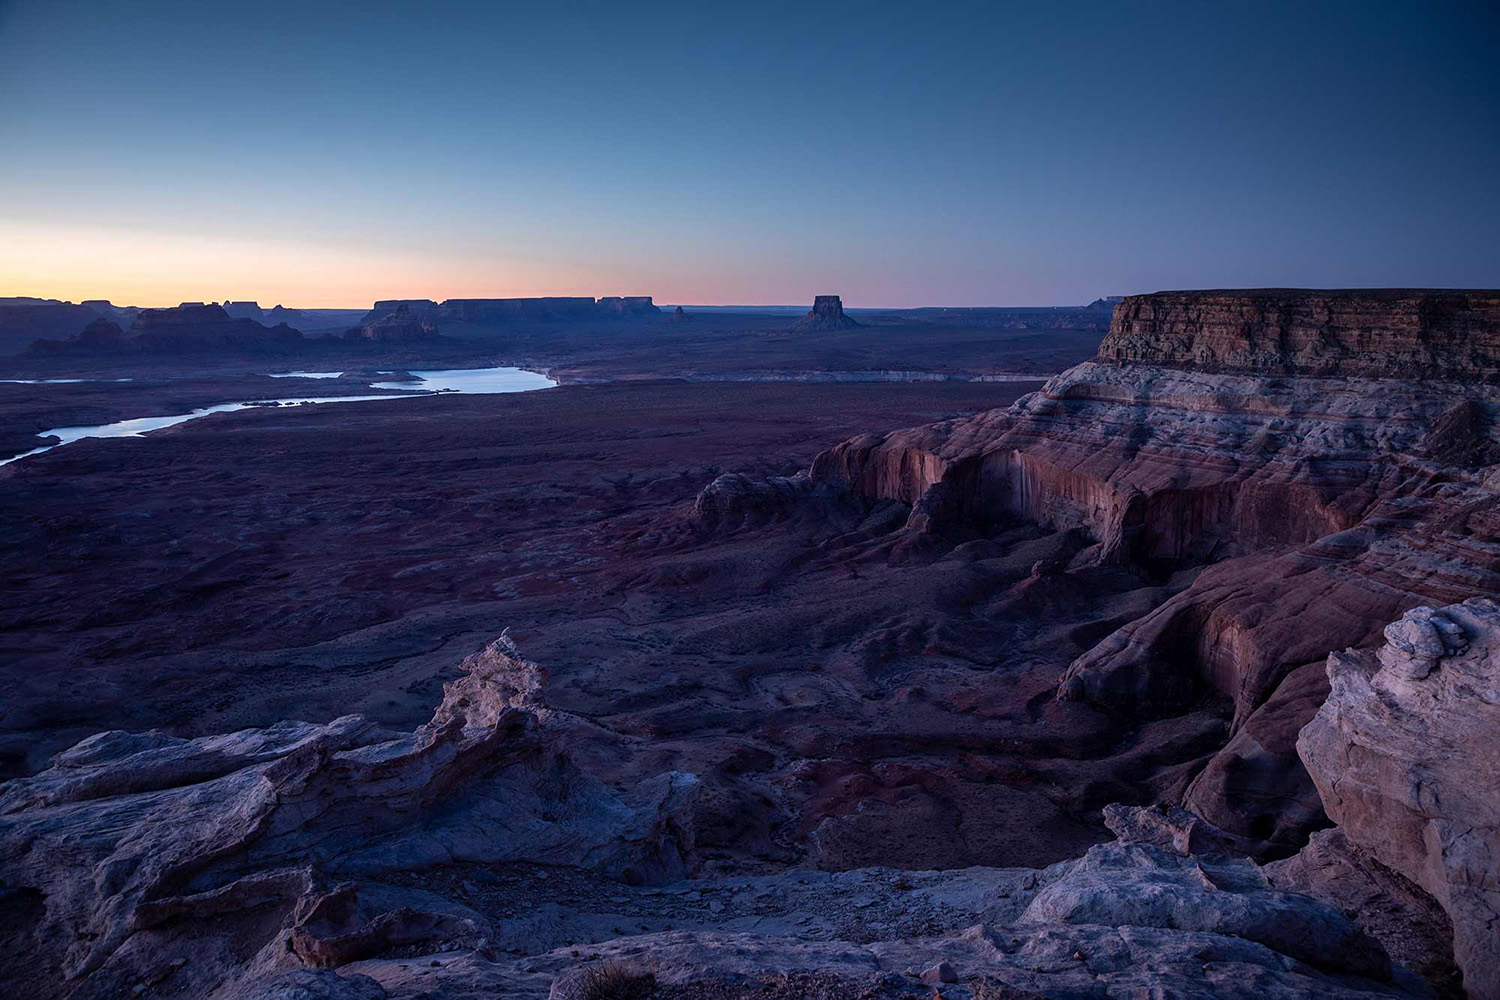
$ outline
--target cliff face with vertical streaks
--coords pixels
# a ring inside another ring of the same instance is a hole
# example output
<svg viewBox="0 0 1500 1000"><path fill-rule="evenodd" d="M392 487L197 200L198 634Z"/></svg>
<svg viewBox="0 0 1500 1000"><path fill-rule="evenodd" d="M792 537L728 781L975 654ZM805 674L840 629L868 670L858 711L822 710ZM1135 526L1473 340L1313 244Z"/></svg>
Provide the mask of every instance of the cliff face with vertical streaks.
<svg viewBox="0 0 1500 1000"><path fill-rule="evenodd" d="M816 458L813 479L919 506L925 493L940 488L955 519L972 524L1015 517L1082 534L1092 543L1072 565L1117 565L1149 574L1205 565L1190 588L1100 640L1063 677L1058 695L1133 717L1171 714L1206 695L1227 698L1232 738L1217 756L1185 771L1167 794L1271 852L1293 848L1323 819L1317 796L1295 753L1295 738L1327 692L1320 665L1330 650L1376 643L1386 622L1418 604L1500 594L1500 441L1494 427L1500 392L1491 381L1500 353L1500 292L1253 292L1147 294L1123 299L1097 357L1054 378L1007 409L846 442Z"/></svg>
<svg viewBox="0 0 1500 1000"><path fill-rule="evenodd" d="M1099 359L1119 364L1142 363L1256 374L1455 378L1493 380L1500 372L1500 293L1487 291L1370 289L1335 291L1265 289L1216 292L1170 292L1128 297L1117 306L1110 334L1100 348Z"/></svg>

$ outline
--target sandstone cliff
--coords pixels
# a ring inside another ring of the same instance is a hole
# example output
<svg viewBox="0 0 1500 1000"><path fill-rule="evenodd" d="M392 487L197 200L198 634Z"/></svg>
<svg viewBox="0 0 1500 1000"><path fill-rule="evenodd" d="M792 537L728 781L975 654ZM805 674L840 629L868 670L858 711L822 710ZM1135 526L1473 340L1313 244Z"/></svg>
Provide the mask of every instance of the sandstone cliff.
<svg viewBox="0 0 1500 1000"><path fill-rule="evenodd" d="M1323 819L1315 790L1295 753L1296 733L1316 710L1326 687L1320 665L1330 650L1376 642L1385 623L1413 605L1500 594L1500 506L1492 487L1499 473L1494 423L1500 392L1487 382L1489 343L1500 343L1499 293L1169 293L1123 300L1097 359L1066 372L1010 408L884 435L855 438L817 457L811 478L913 505L913 531L1015 518L1082 533L1094 543L1073 564L1117 565L1148 575L1207 565L1189 588L1104 638L1074 664L1059 687L1060 698L1090 702L1127 718L1173 714L1207 697L1223 698L1231 738L1218 755L1164 778L1161 792L1273 855L1295 849ZM1419 365L1428 378L1375 378L1371 373ZM1317 313L1327 320L1314 330L1304 318ZM934 489L942 491L942 503L921 502ZM1397 352L1392 362L1371 345Z"/></svg>
<svg viewBox="0 0 1500 1000"><path fill-rule="evenodd" d="M1453 378L1465 380L1493 380L1500 375L1500 292L1441 290L1357 290L1337 291L1262 289L1258 290L1171 292L1126 297L1116 308L1113 324L1099 354L1101 361L1139 363L1248 373Z"/></svg>

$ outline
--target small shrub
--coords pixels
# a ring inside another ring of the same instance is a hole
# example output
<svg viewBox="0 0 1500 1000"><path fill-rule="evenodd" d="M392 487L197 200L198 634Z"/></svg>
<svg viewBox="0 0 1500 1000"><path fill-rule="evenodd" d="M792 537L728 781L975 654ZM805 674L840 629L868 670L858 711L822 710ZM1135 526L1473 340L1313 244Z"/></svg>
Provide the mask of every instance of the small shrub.
<svg viewBox="0 0 1500 1000"><path fill-rule="evenodd" d="M648 1000L656 990L656 980L654 975L621 962L607 961L589 969L584 975L576 995L579 1000Z"/></svg>

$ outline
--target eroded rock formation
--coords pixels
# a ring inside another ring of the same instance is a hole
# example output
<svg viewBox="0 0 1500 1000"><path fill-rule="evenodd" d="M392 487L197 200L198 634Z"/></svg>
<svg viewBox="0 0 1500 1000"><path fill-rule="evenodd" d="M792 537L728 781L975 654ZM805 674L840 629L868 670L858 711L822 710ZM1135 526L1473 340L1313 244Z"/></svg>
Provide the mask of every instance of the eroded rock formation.
<svg viewBox="0 0 1500 1000"><path fill-rule="evenodd" d="M1020 517L1059 530L1081 531L1095 543L1073 565L1117 565L1148 574L1207 564L1189 588L1105 638L1075 663L1059 687L1060 698L1087 701L1127 717L1171 715L1208 697L1226 698L1232 737L1218 756L1183 769L1161 792L1273 855L1295 849L1323 819L1316 792L1295 753L1296 734L1320 704L1325 688L1321 665L1329 650L1374 643L1386 622L1416 604L1500 593L1500 530L1491 461L1500 393L1489 383L1488 343L1500 343L1495 293L1165 293L1125 299L1096 360L1073 368L1008 409L850 441L818 457L811 478L910 504L927 524L931 508L974 521ZM1425 373L1426 379L1372 377L1390 370Z"/></svg>
<svg viewBox="0 0 1500 1000"><path fill-rule="evenodd" d="M1500 399L1460 340L1485 343L1484 296L1417 310L1407 354L1431 379L1378 379L1362 348L1357 303L1328 303L1336 335L1287 334L1273 374L1232 370L1261 364L1264 318L1313 307L1256 293L1251 349L1195 327L1246 296L1163 297L1162 316L1188 310L1184 346L1132 347L1150 302L1123 301L1105 351L1008 409L845 442L798 476L715 475L690 507L649 526L651 545L714 532L760 547L756 530L810 516L839 529L790 558L863 566L953 557L940 576L974 620L973 629L856 626L847 667L827 677L745 668L786 702L775 710L788 760L747 741L728 757L694 757L670 746L744 738L749 727L730 713L678 730L671 711L633 725L628 702L586 718L549 707L544 672L502 641L470 659L425 726L398 733L351 715L326 723L288 722L199 740L111 731L86 740L0 791L0 978L36 996L366 997L579 996L592 968L608 960L650 973L664 998L757 996L762 986L818 997L885 995L1281 997L1452 996L1455 956L1471 996L1495 996L1496 723L1493 637L1500 606L1486 601L1412 609L1500 591L1494 419ZM1008 761L943 740L996 693L866 683L896 647L916 657L956 648L976 657L965 676L994 674L997 639L980 628L1020 616L1047 619L1085 654L1003 679L1019 710L980 717L971 746L1004 748ZM860 685L870 735L820 724L824 691ZM1033 869L1011 853L1023 824L1081 857ZM1070 817L1118 786L1156 801L1105 809L1114 844ZM930 735L874 732L891 716L926 714ZM1069 617L1101 590L1122 598L1109 617ZM993 562L999 589L966 581L961 560ZM601 662L598 698L621 700ZM714 570L686 561L667 582ZM714 625L751 637L744 615ZM1360 320L1385 337L1395 320Z"/></svg>
<svg viewBox="0 0 1500 1000"><path fill-rule="evenodd" d="M540 699L545 675L503 638L466 661L429 723L410 733L386 731L355 715L320 724L294 722L192 741L153 733L104 732L59 755L45 772L9 783L0 799L0 863L10 944L0 970L26 996L386 997L567 996L601 960L648 969L666 996L734 996L776 976L806 976L807 996L909 995L933 982L960 985L975 996L1074 993L1123 997L1149 990L1185 997L1420 996L1424 987L1357 924L1324 901L1276 886L1256 864L1199 849L1216 841L1187 837L1173 847L1154 844L1152 830L1183 819L1117 816L1123 840L1049 868L907 872L885 869L682 878L690 862L697 777L669 771L624 791L605 787L570 759L606 735L551 709Z"/></svg>
<svg viewBox="0 0 1500 1000"><path fill-rule="evenodd" d="M192 979L201 995L233 972L222 949L266 946L316 968L343 964L390 947L462 934L478 941L486 924L451 905L370 883L398 872L454 863L492 865L519 861L584 867L634 883L681 877L684 861L670 818L695 785L691 776L668 773L622 794L606 788L576 769L545 734L550 713L536 703L540 668L517 657L503 638L465 662L465 676L449 684L431 722L410 733L386 731L355 715L320 724L295 722L194 740L149 733L104 732L57 756L47 771L8 783L0 796L0 869L8 892L36 893L41 903L30 931L40 965L33 995L64 995L63 982L88 984L85 995L126 995L131 981L198 939L217 940L214 950L176 980Z"/></svg>
<svg viewBox="0 0 1500 1000"><path fill-rule="evenodd" d="M861 325L844 313L840 296L836 295L817 295L811 310L793 325L792 330L800 332L809 332L853 328Z"/></svg>
<svg viewBox="0 0 1500 1000"><path fill-rule="evenodd" d="M1296 746L1320 793L1326 812L1353 844L1423 887L1442 905L1453 923L1455 957L1471 996L1500 997L1500 604L1484 598L1442 608L1417 607L1386 627L1381 648L1331 653L1326 664L1331 693L1313 720L1303 730Z"/></svg>

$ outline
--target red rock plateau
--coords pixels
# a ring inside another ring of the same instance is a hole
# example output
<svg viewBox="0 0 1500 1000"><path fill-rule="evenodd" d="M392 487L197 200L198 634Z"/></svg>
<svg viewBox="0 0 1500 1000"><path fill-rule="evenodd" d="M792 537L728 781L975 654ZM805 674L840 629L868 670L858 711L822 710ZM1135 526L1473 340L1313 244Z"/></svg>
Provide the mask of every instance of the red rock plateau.
<svg viewBox="0 0 1500 1000"><path fill-rule="evenodd" d="M1491 347L1500 343L1497 293L1260 291L1127 297L1096 358L1031 388L979 383L875 385L642 382L219 415L143 439L78 442L0 470L0 545L13 586L0 607L8 642L3 737L12 779L0 789L1 977L29 996L727 998L1497 996L1495 695L1500 685L1500 561Z"/></svg>

